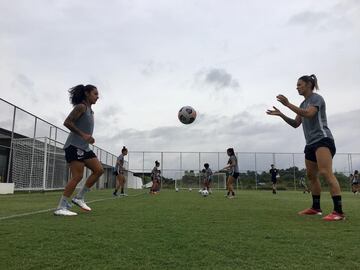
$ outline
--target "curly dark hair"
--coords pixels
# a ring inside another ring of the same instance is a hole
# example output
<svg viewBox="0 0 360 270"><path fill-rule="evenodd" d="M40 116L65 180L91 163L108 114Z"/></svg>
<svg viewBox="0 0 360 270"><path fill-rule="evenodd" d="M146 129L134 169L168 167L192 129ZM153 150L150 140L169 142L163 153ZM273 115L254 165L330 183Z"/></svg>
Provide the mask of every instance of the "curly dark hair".
<svg viewBox="0 0 360 270"><path fill-rule="evenodd" d="M92 85L87 85L85 86L81 84L74 87L73 87L68 90L69 94L69 99L71 104L75 106L76 105L82 103L85 99L86 97L85 92L89 92L88 93L95 89L97 89L96 87Z"/></svg>

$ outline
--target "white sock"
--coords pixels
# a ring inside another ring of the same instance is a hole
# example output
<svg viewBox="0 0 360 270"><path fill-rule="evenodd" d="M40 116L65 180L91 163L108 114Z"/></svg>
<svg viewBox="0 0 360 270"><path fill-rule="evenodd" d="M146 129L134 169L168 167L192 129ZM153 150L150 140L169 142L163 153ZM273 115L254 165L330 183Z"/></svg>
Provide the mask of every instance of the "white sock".
<svg viewBox="0 0 360 270"><path fill-rule="evenodd" d="M90 191L90 188L89 188L84 185L80 190L76 196L74 196L78 199L79 199L83 200L86 193Z"/></svg>
<svg viewBox="0 0 360 270"><path fill-rule="evenodd" d="M67 208L68 203L69 199L69 198L63 195L61 197L57 208L59 209L62 208Z"/></svg>

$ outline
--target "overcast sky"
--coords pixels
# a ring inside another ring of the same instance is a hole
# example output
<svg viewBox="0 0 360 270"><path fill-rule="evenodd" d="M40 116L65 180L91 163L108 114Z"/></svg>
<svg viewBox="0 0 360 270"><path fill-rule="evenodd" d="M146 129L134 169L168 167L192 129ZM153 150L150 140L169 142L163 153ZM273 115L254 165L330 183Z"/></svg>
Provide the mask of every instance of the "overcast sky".
<svg viewBox="0 0 360 270"><path fill-rule="evenodd" d="M78 84L95 84L101 97L93 108L95 112L95 139L98 146L117 154L124 144L129 150L178 151L222 151L231 146L237 151L302 152L305 144L302 128L293 129L279 118L266 115L264 111L276 105L291 117L296 116L276 102L276 95L282 93L298 106L302 100L296 90L296 81L301 75L317 74L319 82L320 92L327 104L328 124L334 135L339 152L360 152L359 90L360 80L360 0L302 0L296 1L276 0L272 1L256 0L199 0L189 1L155 0L149 1L123 0L31 0L0 0L0 89L1 97L59 126L72 108L68 100L67 89ZM177 118L177 112L184 105L193 106L199 115L192 125L182 125Z"/></svg>

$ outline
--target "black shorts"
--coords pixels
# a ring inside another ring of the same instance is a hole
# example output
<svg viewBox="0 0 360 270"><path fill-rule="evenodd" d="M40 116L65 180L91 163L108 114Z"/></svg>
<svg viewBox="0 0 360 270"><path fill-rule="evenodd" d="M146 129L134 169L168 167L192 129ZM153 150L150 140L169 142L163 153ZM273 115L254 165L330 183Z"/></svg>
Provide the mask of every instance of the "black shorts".
<svg viewBox="0 0 360 270"><path fill-rule="evenodd" d="M231 176L235 179L237 179L239 177L239 173L238 172L234 172L229 175Z"/></svg>
<svg viewBox="0 0 360 270"><path fill-rule="evenodd" d="M306 145L304 151L305 155L305 159L315 162L317 162L316 155L316 150L320 147L327 147L330 151L333 158L336 152L336 148L335 145L334 140L333 140L329 138L324 138L319 141L315 143L310 145Z"/></svg>
<svg viewBox="0 0 360 270"><path fill-rule="evenodd" d="M360 183L356 182L353 182L352 185L358 185Z"/></svg>
<svg viewBox="0 0 360 270"><path fill-rule="evenodd" d="M271 179L272 183L275 184L277 183L277 179L275 178L276 179Z"/></svg>
<svg viewBox="0 0 360 270"><path fill-rule="evenodd" d="M71 145L63 150L65 150L65 158L68 163L70 163L73 161L79 161L84 162L84 160L95 158L96 158L96 156L94 152L90 150L91 151L85 151L76 147L72 145Z"/></svg>

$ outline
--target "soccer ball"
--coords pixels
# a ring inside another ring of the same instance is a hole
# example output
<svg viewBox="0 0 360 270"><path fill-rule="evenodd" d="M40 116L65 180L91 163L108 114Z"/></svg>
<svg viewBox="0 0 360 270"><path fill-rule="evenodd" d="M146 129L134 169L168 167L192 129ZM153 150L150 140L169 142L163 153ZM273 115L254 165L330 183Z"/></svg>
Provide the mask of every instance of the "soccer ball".
<svg viewBox="0 0 360 270"><path fill-rule="evenodd" d="M202 196L206 197L210 194L209 193L207 190L203 190L201 194L202 194Z"/></svg>
<svg viewBox="0 0 360 270"><path fill-rule="evenodd" d="M194 122L196 118L196 111L190 106L185 106L181 108L178 113L178 119L184 124L190 124Z"/></svg>
<svg viewBox="0 0 360 270"><path fill-rule="evenodd" d="M192 190L192 188L189 188L190 193Z"/></svg>
<svg viewBox="0 0 360 270"><path fill-rule="evenodd" d="M179 188L176 188L175 191L178 192L179 192Z"/></svg>

